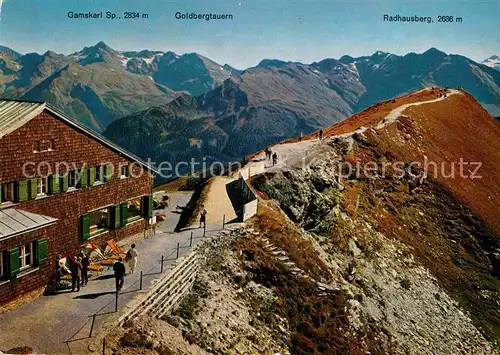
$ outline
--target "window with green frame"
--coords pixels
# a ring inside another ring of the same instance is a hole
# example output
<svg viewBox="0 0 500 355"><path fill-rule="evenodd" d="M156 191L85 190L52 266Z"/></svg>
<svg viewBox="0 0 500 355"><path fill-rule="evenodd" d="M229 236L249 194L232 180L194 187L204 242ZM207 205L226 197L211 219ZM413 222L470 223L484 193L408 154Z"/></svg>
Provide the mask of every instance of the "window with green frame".
<svg viewBox="0 0 500 355"><path fill-rule="evenodd" d="M89 236L92 237L99 234L103 233L109 230L111 225L110 220L111 222L111 207L104 208L94 211L88 213L89 217Z"/></svg>
<svg viewBox="0 0 500 355"><path fill-rule="evenodd" d="M131 222L142 218L142 198L138 198L127 201L127 222Z"/></svg>
<svg viewBox="0 0 500 355"><path fill-rule="evenodd" d="M7 251L0 252L0 279L6 279L11 278L35 268L47 262L48 258L48 244L47 240L37 240L25 244Z"/></svg>

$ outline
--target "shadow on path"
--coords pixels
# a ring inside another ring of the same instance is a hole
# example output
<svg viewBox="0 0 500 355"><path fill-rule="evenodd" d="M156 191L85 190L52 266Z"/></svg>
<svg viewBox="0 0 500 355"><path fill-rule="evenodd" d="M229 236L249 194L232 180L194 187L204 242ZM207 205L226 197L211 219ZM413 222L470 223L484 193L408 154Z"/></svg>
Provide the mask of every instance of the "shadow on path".
<svg viewBox="0 0 500 355"><path fill-rule="evenodd" d="M243 209L244 201L241 195L240 190L238 186L240 183L238 179L227 184L226 185L226 189L227 193L232 205L237 217L227 223L232 223L242 221L243 217Z"/></svg>
<svg viewBox="0 0 500 355"><path fill-rule="evenodd" d="M117 292L113 291L109 291L107 292L103 292L95 293L80 295L72 298L74 299L93 299L106 295L110 294L114 294Z"/></svg>

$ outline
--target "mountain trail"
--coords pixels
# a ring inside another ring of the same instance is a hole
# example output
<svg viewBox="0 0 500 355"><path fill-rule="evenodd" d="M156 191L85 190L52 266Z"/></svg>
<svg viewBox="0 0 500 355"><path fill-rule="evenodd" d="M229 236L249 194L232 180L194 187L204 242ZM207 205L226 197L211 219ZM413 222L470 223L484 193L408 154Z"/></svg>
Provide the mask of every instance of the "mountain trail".
<svg viewBox="0 0 500 355"><path fill-rule="evenodd" d="M402 114L409 107L442 101L455 94L462 94L460 90L452 89L448 89L446 96L442 96L438 98L430 100L411 103L402 105L394 109L374 126L368 127L361 127L351 132L337 135L327 136L321 142L318 138L305 140L297 142L278 144L271 147L272 152L278 154L278 162L273 167L272 160L266 160L264 151L260 153L253 158L248 165L253 173L250 175L257 175L259 170L263 167L266 172L274 172L288 169L293 166L303 165L319 152L312 152L312 148L322 144L327 139L342 138L346 138L350 137L356 133L360 134L369 129L374 129L379 130L390 124L394 123ZM429 88L425 88L420 91L428 90L432 90Z"/></svg>

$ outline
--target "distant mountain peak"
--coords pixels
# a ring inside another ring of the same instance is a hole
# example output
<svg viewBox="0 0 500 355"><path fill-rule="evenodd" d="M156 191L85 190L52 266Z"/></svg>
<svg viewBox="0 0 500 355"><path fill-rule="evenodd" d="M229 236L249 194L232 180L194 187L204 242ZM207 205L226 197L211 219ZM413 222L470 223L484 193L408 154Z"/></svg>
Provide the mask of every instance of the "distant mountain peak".
<svg viewBox="0 0 500 355"><path fill-rule="evenodd" d="M0 55L2 55L2 54L10 56L13 60L15 60L19 59L22 55L8 47L0 45Z"/></svg>
<svg viewBox="0 0 500 355"><path fill-rule="evenodd" d="M97 48L107 50L113 50L112 48L107 45L104 41L101 41L97 43L94 47L95 48Z"/></svg>
<svg viewBox="0 0 500 355"><path fill-rule="evenodd" d="M344 55L338 60L341 62L345 64L347 64L351 63L355 61L355 58L351 57L353 56L348 55Z"/></svg>
<svg viewBox="0 0 500 355"><path fill-rule="evenodd" d="M500 71L500 57L497 55L493 55L481 62L481 64L483 64L499 71Z"/></svg>
<svg viewBox="0 0 500 355"><path fill-rule="evenodd" d="M431 47L431 48L424 52L423 55L432 56L444 56L448 55L446 53L441 51L434 47Z"/></svg>
<svg viewBox="0 0 500 355"><path fill-rule="evenodd" d="M291 63L290 61L285 61L278 59L262 59L257 66L258 67L281 67Z"/></svg>

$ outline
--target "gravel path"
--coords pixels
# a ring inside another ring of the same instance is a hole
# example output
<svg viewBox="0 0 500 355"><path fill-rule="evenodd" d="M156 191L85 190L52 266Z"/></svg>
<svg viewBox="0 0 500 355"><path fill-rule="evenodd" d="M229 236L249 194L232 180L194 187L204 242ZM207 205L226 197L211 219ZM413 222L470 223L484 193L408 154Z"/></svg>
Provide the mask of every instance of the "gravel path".
<svg viewBox="0 0 500 355"><path fill-rule="evenodd" d="M271 160L267 160L263 151L253 158L246 167L241 170L248 175L247 171L249 166L252 176L264 171L269 172L275 172L285 170L290 167L306 166L306 162L310 162L314 155L318 154L319 150L313 148L321 146L326 140L338 137L346 137L350 136L354 133L361 133L367 130L367 127L361 127L355 131L335 136L331 136L325 137L322 142L317 139L310 139L299 142L280 144L275 145L271 147L272 152L276 152L278 156L278 163L274 167ZM394 109L387 115L373 128L380 129L396 121L408 107L441 101L454 94L461 94L460 90L450 89L446 97L443 96L435 99L402 105ZM429 89L425 88L420 91Z"/></svg>
<svg viewBox="0 0 500 355"><path fill-rule="evenodd" d="M115 281L110 267L96 279L90 280L87 286L81 288L79 293L66 292L51 296L43 296L7 312L0 314L0 322L3 326L0 335L0 350L5 351L17 346L28 346L33 348L36 352L46 354L81 354L87 350L92 314L97 313L94 331L96 333L108 318L116 316L114 312L115 304ZM189 246L191 233L193 232L193 246L199 242L203 233L202 229L186 229L179 233L172 233L180 215L176 213L167 211L167 218L157 230L156 234L145 239L141 235L119 243L127 248L132 242L136 242L139 255L136 273L125 276L124 289L120 295L118 304L119 310L124 309L129 301L139 294L139 286L140 270L144 271L143 286L142 292L146 292L156 279L160 278L160 264L161 256L165 256L164 272L176 257L177 243L180 243L179 256L190 250ZM171 195L171 208L175 212L175 205L185 205L191 197L191 193L177 193ZM206 236L214 235L220 230L222 226L207 224Z"/></svg>
<svg viewBox="0 0 500 355"><path fill-rule="evenodd" d="M219 176L214 178L209 187L208 193L203 203L204 203L207 213L206 221L207 225L221 225L225 214L225 221L228 222L233 220L237 217L226 189L226 185L235 179ZM199 215L195 225L199 224Z"/></svg>

